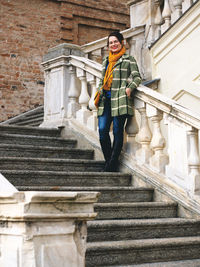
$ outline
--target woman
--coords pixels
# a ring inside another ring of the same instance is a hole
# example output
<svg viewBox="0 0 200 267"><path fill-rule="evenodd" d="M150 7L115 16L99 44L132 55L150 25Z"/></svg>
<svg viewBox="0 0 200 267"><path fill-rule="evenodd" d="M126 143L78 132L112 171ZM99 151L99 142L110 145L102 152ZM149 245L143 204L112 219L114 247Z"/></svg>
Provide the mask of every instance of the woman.
<svg viewBox="0 0 200 267"><path fill-rule="evenodd" d="M141 79L135 59L127 54L124 45L124 40L123 35L119 32L112 32L108 37L107 45L109 49L109 55L103 60L102 79L98 88L102 88L100 98L98 109L98 115L99 137L102 150L105 160L105 164L104 171L117 171L118 167L118 159L122 149L124 129L125 122L128 116L134 115L133 110L133 100L131 95L135 88L137 88L141 81ZM114 138L113 145L111 145L111 141L109 133L111 124L113 121L113 132Z"/></svg>

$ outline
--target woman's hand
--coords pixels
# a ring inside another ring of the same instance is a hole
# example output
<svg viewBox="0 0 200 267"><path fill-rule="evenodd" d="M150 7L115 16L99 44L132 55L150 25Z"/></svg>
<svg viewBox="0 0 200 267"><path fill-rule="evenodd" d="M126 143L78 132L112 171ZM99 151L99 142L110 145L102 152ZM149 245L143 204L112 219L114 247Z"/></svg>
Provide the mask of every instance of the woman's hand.
<svg viewBox="0 0 200 267"><path fill-rule="evenodd" d="M131 95L131 89L130 88L126 88L126 93L129 98Z"/></svg>

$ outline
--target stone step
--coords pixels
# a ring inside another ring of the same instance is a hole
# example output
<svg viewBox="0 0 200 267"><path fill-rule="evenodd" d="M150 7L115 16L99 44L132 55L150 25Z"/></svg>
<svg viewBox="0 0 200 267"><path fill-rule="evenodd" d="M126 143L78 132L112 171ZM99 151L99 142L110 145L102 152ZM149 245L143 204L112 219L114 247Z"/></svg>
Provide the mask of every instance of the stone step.
<svg viewBox="0 0 200 267"><path fill-rule="evenodd" d="M184 237L174 238L152 239L131 240L119 241L97 242L92 242L87 244L86 259L86 267L107 266L111 266L115 265L124 267L126 266L145 263L173 261L184 260L199 259L200 249L200 236L195 237Z"/></svg>
<svg viewBox="0 0 200 267"><path fill-rule="evenodd" d="M42 112L37 112L33 113L31 115L31 113L26 115L24 118L20 118L19 117L18 122L20 122L31 119L39 118L43 118L44 117L44 113Z"/></svg>
<svg viewBox="0 0 200 267"><path fill-rule="evenodd" d="M9 157L0 157L0 169L3 170L28 170L49 171L63 171L68 172L66 171L71 171L90 172L101 172L101 169L102 171L104 165L104 161L87 160L81 159L78 160L74 159L52 159L41 158Z"/></svg>
<svg viewBox="0 0 200 267"><path fill-rule="evenodd" d="M24 126L8 125L0 125L0 133L11 134L21 135L38 136L43 136L56 137L60 137L60 129L52 128L42 128L38 127L38 128L28 126Z"/></svg>
<svg viewBox="0 0 200 267"><path fill-rule="evenodd" d="M50 186L56 188L56 189L62 186L71 186L75 187L76 186L81 187L106 186L112 187L129 186L131 185L131 174L114 173L92 172L65 172L47 171L49 172L43 171L39 171L33 170L35 171L17 170L2 170L1 168L0 173L3 175L15 186L19 187L20 186L32 187L33 186L43 186L41 187Z"/></svg>
<svg viewBox="0 0 200 267"><path fill-rule="evenodd" d="M36 136L17 134L5 134L0 133L0 144L7 144L26 145L46 146L59 147L66 147L71 148L76 146L77 142L76 140L59 138L57 137L41 136Z"/></svg>
<svg viewBox="0 0 200 267"><path fill-rule="evenodd" d="M187 237L185 236L200 236L200 220L179 218L162 218L160 219L145 219L115 220L100 220L90 221L87 223L88 229L88 242L112 241L129 240L147 239L160 238Z"/></svg>
<svg viewBox="0 0 200 267"><path fill-rule="evenodd" d="M92 150L87 149L67 148L58 147L40 146L25 145L5 144L0 144L0 157L19 157L50 158L55 158L76 159L93 159L94 157L94 151Z"/></svg>
<svg viewBox="0 0 200 267"><path fill-rule="evenodd" d="M3 125L5 123L11 125L16 125L17 122L22 120L26 120L26 118L33 116L31 115L35 115L37 114L43 117L44 113L44 109L43 106L38 106L40 107L35 108L32 110L27 111L14 117L9 119L4 122L3 121Z"/></svg>
<svg viewBox="0 0 200 267"><path fill-rule="evenodd" d="M127 265L123 265L123 267L200 267L200 259L192 259L194 260L174 261L161 262L149 263L139 264ZM122 265L114 265L110 266L106 265L106 267L122 267Z"/></svg>
<svg viewBox="0 0 200 267"><path fill-rule="evenodd" d="M21 191L76 191L90 191L101 192L98 202L102 203L113 202L120 202L118 203L127 202L148 202L152 201L153 195L153 189L142 188L124 187L110 187L106 186L102 187L97 186L89 187L84 186L80 187L76 187L72 186L69 187L65 186L25 186L21 185L23 186L17 186L17 189ZM100 176L102 177L105 173L104 173Z"/></svg>
<svg viewBox="0 0 200 267"><path fill-rule="evenodd" d="M34 127L38 127L42 122L43 121L39 122L33 122L28 124L29 126Z"/></svg>
<svg viewBox="0 0 200 267"><path fill-rule="evenodd" d="M39 126L43 121L43 116L35 115L35 116L24 119L23 119L20 121L16 122L16 125L23 126L27 125L31 125L34 124Z"/></svg>
<svg viewBox="0 0 200 267"><path fill-rule="evenodd" d="M170 218L177 217L177 204L172 202L173 203L163 202L143 202L141 203L98 203L94 205L95 209L95 210L98 214L96 218L98 220L120 219L141 219L162 218Z"/></svg>

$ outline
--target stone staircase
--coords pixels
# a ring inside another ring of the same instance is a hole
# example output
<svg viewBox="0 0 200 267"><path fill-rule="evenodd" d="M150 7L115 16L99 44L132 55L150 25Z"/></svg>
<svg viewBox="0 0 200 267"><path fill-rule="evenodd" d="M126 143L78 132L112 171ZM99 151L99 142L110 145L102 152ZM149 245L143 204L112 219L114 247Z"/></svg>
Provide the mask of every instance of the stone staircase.
<svg viewBox="0 0 200 267"><path fill-rule="evenodd" d="M93 221L88 222L88 240L86 256L86 267L107 266L113 266L117 267L130 266L200 266L200 219L178 218L178 205L171 201L160 202L154 201L154 190L150 188L136 188L132 186L132 175L127 173L102 173L103 161L94 160L94 151L90 149L78 149L77 140L72 138L64 139L60 137L60 130L52 129L45 129L27 126L0 125L0 172L14 185L20 190L37 190L44 191L48 190L73 191L101 191L99 202L95 205L95 209L98 214L97 218Z"/></svg>
<svg viewBox="0 0 200 267"><path fill-rule="evenodd" d="M38 106L37 108L33 109L18 115L1 123L0 124L18 125L21 126L31 126L33 127L38 126L43 122L44 114L44 107L42 106Z"/></svg>

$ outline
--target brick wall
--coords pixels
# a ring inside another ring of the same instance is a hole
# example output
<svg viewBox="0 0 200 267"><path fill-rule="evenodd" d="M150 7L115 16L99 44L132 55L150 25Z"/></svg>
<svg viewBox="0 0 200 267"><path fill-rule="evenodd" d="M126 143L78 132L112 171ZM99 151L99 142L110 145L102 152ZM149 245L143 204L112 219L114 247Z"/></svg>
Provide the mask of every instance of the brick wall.
<svg viewBox="0 0 200 267"><path fill-rule="evenodd" d="M42 58L49 48L64 42L79 44L81 45L105 36L111 31L115 29L123 30L129 27L129 23L128 8L123 1L116 0L111 1L105 0L89 0L85 1L81 0L62 1L58 0L1 0L0 3L0 97L0 121L2 121L42 104L43 104L43 88L44 84L43 71L41 67Z"/></svg>

